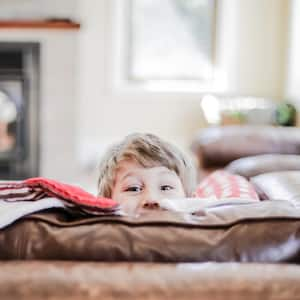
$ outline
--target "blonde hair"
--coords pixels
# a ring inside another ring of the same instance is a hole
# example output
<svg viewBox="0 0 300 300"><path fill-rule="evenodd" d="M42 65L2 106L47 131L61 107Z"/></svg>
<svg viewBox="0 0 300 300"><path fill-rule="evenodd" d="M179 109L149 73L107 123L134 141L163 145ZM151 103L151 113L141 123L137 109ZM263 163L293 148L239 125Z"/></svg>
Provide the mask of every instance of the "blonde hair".
<svg viewBox="0 0 300 300"><path fill-rule="evenodd" d="M125 137L123 141L114 145L106 152L101 161L99 166L98 189L98 196L111 197L112 195L112 190L114 185L116 173L119 163L125 160L133 160L137 162L142 166L146 168L157 166L163 166L174 171L179 177L182 183L186 196L191 196L194 191L196 182L196 174L194 166L191 161L187 156L174 146L155 135L151 134L135 133Z"/></svg>

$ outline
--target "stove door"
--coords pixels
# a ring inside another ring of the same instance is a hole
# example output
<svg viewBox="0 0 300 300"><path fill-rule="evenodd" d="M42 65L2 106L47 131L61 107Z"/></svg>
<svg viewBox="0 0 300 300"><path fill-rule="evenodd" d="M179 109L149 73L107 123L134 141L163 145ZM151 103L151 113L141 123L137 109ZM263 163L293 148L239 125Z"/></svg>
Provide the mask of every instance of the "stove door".
<svg viewBox="0 0 300 300"><path fill-rule="evenodd" d="M16 104L10 96L4 91L0 89L0 156L2 159L6 157L11 157L16 148L17 135L16 128L15 124L17 120L17 109Z"/></svg>

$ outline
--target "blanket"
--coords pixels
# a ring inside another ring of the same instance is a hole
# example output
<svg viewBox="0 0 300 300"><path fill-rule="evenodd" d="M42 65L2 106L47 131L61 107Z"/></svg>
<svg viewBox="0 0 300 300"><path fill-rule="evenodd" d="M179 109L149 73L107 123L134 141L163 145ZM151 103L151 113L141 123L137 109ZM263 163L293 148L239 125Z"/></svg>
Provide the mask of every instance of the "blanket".
<svg viewBox="0 0 300 300"><path fill-rule="evenodd" d="M22 181L12 181L0 182L0 228L7 226L16 220L28 214L55 207L61 207L85 214L100 215L108 214L125 215L128 213L120 207L118 203L110 199L102 197L97 197L76 186L63 183L50 179L38 177L29 179ZM172 199L164 199L157 201L161 208L183 213L195 213L221 206L241 205L250 204L254 201L258 201L258 197L253 188L244 178L236 178L237 176L224 172L215 172L200 183L194 198ZM218 201L221 197L222 201Z"/></svg>
<svg viewBox="0 0 300 300"><path fill-rule="evenodd" d="M97 197L85 191L79 187L67 184L50 179L38 177L36 178L32 178L22 181L8 181L0 182L0 215L1 219L0 224L0 229L25 215L45 209L56 207L60 207L77 211L86 214L98 215L107 214L113 214L117 212L119 208L119 204L111 199L101 197Z"/></svg>
<svg viewBox="0 0 300 300"><path fill-rule="evenodd" d="M30 201L7 202L3 200L0 200L0 229L2 229L18 220L27 215L43 210L53 208L65 208L64 203L60 199L54 198L44 198L34 202Z"/></svg>
<svg viewBox="0 0 300 300"><path fill-rule="evenodd" d="M181 213L190 213L195 214L200 213L200 214L206 210L210 210L212 209L226 206L227 207L231 206L244 205L254 204L258 202L256 199L244 198L246 199L240 198L225 198L221 200L223 201L218 201L217 197L202 198L196 197L191 198L161 199L157 201L160 207L164 209L173 211Z"/></svg>

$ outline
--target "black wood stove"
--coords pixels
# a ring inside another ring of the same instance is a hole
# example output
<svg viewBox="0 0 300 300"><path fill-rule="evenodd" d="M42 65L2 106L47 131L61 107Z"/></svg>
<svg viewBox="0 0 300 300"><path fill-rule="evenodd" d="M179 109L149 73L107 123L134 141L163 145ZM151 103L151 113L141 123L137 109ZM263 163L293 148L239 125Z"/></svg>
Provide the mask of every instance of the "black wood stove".
<svg viewBox="0 0 300 300"><path fill-rule="evenodd" d="M39 138L40 134L39 123L39 88L40 76L39 67L40 49L38 43L0 42L0 180L7 179L22 179L39 175Z"/></svg>

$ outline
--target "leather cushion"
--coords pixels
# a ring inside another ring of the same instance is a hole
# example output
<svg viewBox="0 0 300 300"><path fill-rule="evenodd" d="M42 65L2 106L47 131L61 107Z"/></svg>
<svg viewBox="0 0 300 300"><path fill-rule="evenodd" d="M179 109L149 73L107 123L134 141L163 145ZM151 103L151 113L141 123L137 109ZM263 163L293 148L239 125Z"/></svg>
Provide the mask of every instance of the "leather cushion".
<svg viewBox="0 0 300 300"><path fill-rule="evenodd" d="M230 261L245 262L300 262L300 208L296 208L290 203L286 201L264 201L245 205L236 205L229 207L220 207L204 211L198 215L182 214L166 211L146 211L138 217L119 217L113 216L81 218L70 215L60 210L35 214L29 216L8 227L0 232L0 260L13 259L76 260L97 261L133 261L156 262L204 262L209 261L226 262Z"/></svg>
<svg viewBox="0 0 300 300"><path fill-rule="evenodd" d="M133 300L148 299L163 300L167 299L178 300L222 300L226 299L261 300L298 300L300 292L300 267L296 265L279 264L213 263L186 264L130 263L68 262L58 261L54 262L38 261L12 261L0 263L0 300L23 300L27 299L44 300L56 299L63 300L77 300L81 299L96 300L102 299L111 300Z"/></svg>
<svg viewBox="0 0 300 300"><path fill-rule="evenodd" d="M257 126L256 126L225 126L221 127L211 127L203 129L195 138L192 144L192 149L198 159L200 167L206 168L213 167L222 167L234 160L243 157L264 154L280 153L283 154L300 154L300 128L292 127Z"/></svg>
<svg viewBox="0 0 300 300"><path fill-rule="evenodd" d="M276 154L268 154L264 155L260 155L241 158L234 161L225 167L226 170L236 174L238 174L247 178L253 177L264 173L281 171L286 170L284 171L293 170L300 170L300 155Z"/></svg>

